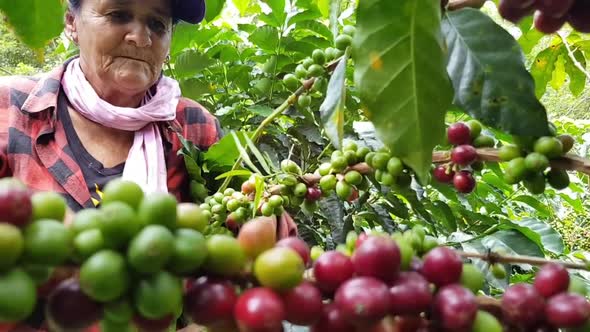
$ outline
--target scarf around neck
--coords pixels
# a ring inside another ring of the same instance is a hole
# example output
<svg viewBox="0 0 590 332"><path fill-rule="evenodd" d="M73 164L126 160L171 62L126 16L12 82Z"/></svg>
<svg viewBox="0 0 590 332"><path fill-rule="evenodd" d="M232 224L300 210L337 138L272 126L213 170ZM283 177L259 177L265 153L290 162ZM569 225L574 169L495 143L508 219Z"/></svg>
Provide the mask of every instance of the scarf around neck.
<svg viewBox="0 0 590 332"><path fill-rule="evenodd" d="M138 108L115 106L100 98L85 76L80 67L79 58L75 58L68 64L61 82L65 93L74 109L84 117L103 126L116 129L135 132L133 144L128 154L124 168L122 178L137 183L145 193L160 192L168 192L166 164L161 134L157 122L174 120L176 116L176 108L181 95L178 82L163 75L156 86L155 95L148 91Z"/></svg>

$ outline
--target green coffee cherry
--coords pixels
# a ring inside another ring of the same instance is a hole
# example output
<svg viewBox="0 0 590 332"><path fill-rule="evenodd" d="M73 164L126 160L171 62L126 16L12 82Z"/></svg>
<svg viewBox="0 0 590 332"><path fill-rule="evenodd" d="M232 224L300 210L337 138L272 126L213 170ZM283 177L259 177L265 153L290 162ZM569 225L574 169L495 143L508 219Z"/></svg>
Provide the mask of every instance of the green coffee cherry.
<svg viewBox="0 0 590 332"><path fill-rule="evenodd" d="M373 165L374 157L378 154L375 152L370 152L365 156L364 160L370 167L374 167Z"/></svg>
<svg viewBox="0 0 590 332"><path fill-rule="evenodd" d="M298 97L298 106L305 108L309 107L311 103L311 97L308 95L302 95Z"/></svg>
<svg viewBox="0 0 590 332"><path fill-rule="evenodd" d="M533 194L540 194L544 193L546 186L546 180L544 174L541 172L534 172L527 175L523 181L523 185L527 188L528 191Z"/></svg>
<svg viewBox="0 0 590 332"><path fill-rule="evenodd" d="M345 142L342 148L343 151L357 151L358 147L357 143L351 140Z"/></svg>
<svg viewBox="0 0 590 332"><path fill-rule="evenodd" d="M494 147L495 143L494 139L490 136L486 135L480 135L475 138L473 142L473 146L477 148L490 147Z"/></svg>
<svg viewBox="0 0 590 332"><path fill-rule="evenodd" d="M501 332L505 330L502 325L495 316L486 311L482 310L478 310L473 323L471 330L473 332Z"/></svg>
<svg viewBox="0 0 590 332"><path fill-rule="evenodd" d="M323 50L319 49L317 49L312 52L312 59L314 60L315 64L322 65L326 62L326 56Z"/></svg>
<svg viewBox="0 0 590 332"><path fill-rule="evenodd" d="M344 157L346 158L348 166L349 165L353 165L357 163L357 159L356 152L351 150L347 150L345 151L344 152Z"/></svg>
<svg viewBox="0 0 590 332"><path fill-rule="evenodd" d="M356 32L356 28L354 26L350 25L345 25L343 28L343 33L352 37L355 33Z"/></svg>
<svg viewBox="0 0 590 332"><path fill-rule="evenodd" d="M324 68L320 65L314 63L314 64L309 67L308 70L308 77L317 77L323 75L324 71Z"/></svg>
<svg viewBox="0 0 590 332"><path fill-rule="evenodd" d="M367 147L363 147L365 146L361 147L356 150L357 160L361 161L365 161L365 157L372 151Z"/></svg>
<svg viewBox="0 0 590 332"><path fill-rule="evenodd" d="M280 184L284 184L286 186L294 186L298 183L299 183L297 179L294 175L290 174L279 174L278 176L278 180Z"/></svg>
<svg viewBox="0 0 590 332"><path fill-rule="evenodd" d="M339 50L338 50L333 47L329 47L325 49L326 61L331 61L335 59L337 57Z"/></svg>
<svg viewBox="0 0 590 332"><path fill-rule="evenodd" d="M405 240L402 238L400 239L394 239L400 251L401 259L401 269L404 270L409 270L412 259L415 255L415 251L411 244L410 244Z"/></svg>
<svg viewBox="0 0 590 332"><path fill-rule="evenodd" d="M307 185L304 183L298 183L295 187L294 191L294 195L297 197L305 197L307 193Z"/></svg>
<svg viewBox="0 0 590 332"><path fill-rule="evenodd" d="M346 245L341 243L336 246L336 251L338 251L342 253L347 256L352 256L352 252Z"/></svg>
<svg viewBox="0 0 590 332"><path fill-rule="evenodd" d="M470 129L471 138L474 139L480 136L482 129L482 124L477 120L473 119L466 122L466 124Z"/></svg>
<svg viewBox="0 0 590 332"><path fill-rule="evenodd" d="M566 188L569 186L570 182L569 176L567 172L565 170L552 168L547 173L546 178L547 176L547 181L551 187L557 190L561 190Z"/></svg>
<svg viewBox="0 0 590 332"><path fill-rule="evenodd" d="M431 236L427 235L427 237L426 235L422 244L422 249L421 254L425 254L427 253L431 250L439 246L438 240L435 238Z"/></svg>
<svg viewBox="0 0 590 332"><path fill-rule="evenodd" d="M302 172L300 167L293 161L288 159L284 159L286 160L281 161L280 167L283 172L296 174L301 175Z"/></svg>
<svg viewBox="0 0 590 332"><path fill-rule="evenodd" d="M476 267L472 264L463 264L463 267L460 281L463 286L471 290L475 295L480 290L482 290L485 282L485 277L481 271Z"/></svg>
<svg viewBox="0 0 590 332"><path fill-rule="evenodd" d="M346 200L352 195L353 191L353 187L344 181L338 181L336 185L336 193L339 198L343 200Z"/></svg>
<svg viewBox="0 0 590 332"><path fill-rule="evenodd" d="M541 137L535 142L534 147L534 151L544 155L548 158L551 159L561 156L563 153L563 146L560 140L555 137Z"/></svg>
<svg viewBox="0 0 590 332"><path fill-rule="evenodd" d="M506 167L504 175L504 180L509 184L516 184L524 179L528 171L526 166L525 159L521 157L519 157L509 161Z"/></svg>
<svg viewBox="0 0 590 332"><path fill-rule="evenodd" d="M283 82L284 84L287 89L292 91L296 90L299 86L300 84L299 80L295 75L291 74L286 74L283 78Z"/></svg>
<svg viewBox="0 0 590 332"><path fill-rule="evenodd" d="M563 149L563 153L567 153L568 152L572 149L575 142L574 138L570 135L565 134L557 137L561 142L562 144Z"/></svg>
<svg viewBox="0 0 590 332"><path fill-rule="evenodd" d="M363 177L362 174L355 170L350 170L352 171L348 171L344 176L344 180L349 184L354 186L359 185L362 181Z"/></svg>
<svg viewBox="0 0 590 332"><path fill-rule="evenodd" d="M328 192L335 189L337 183L337 179L335 175L331 174L321 176L319 184L322 191L323 192Z"/></svg>
<svg viewBox="0 0 590 332"><path fill-rule="evenodd" d="M311 257L312 261L316 261L324 252L324 249L321 247L317 245L314 245L310 250L310 259Z"/></svg>
<svg viewBox="0 0 590 332"><path fill-rule="evenodd" d="M388 186L392 186L397 183L396 182L397 178L391 174L390 173L379 170L380 171L382 172L381 179L380 181L383 185Z"/></svg>
<svg viewBox="0 0 590 332"><path fill-rule="evenodd" d="M301 64L299 66L298 64L295 70L295 76L300 79L303 79L307 78L308 74L308 72L306 68Z"/></svg>
<svg viewBox="0 0 590 332"><path fill-rule="evenodd" d="M275 208L267 202L266 202L262 204L261 209L260 209L263 216L271 216L274 214L274 210Z"/></svg>
<svg viewBox="0 0 590 332"><path fill-rule="evenodd" d="M240 206L240 202L236 199L233 199L233 198L229 200L226 205L227 210L232 212L237 210Z"/></svg>
<svg viewBox="0 0 590 332"><path fill-rule="evenodd" d="M330 163L322 163L318 168L318 172L320 176L324 176L330 174L332 168L332 164Z"/></svg>
<svg viewBox="0 0 590 332"><path fill-rule="evenodd" d="M334 171L339 172L343 171L348 165L348 161L343 155L342 157L338 157L334 159L332 159L332 164L331 164Z"/></svg>
<svg viewBox="0 0 590 332"><path fill-rule="evenodd" d="M268 200L268 203L274 208L276 208L283 205L283 199L281 196L277 195L271 195Z"/></svg>
<svg viewBox="0 0 590 332"><path fill-rule="evenodd" d="M497 279L505 279L507 276L507 272L503 264L493 264L491 268L491 272L493 276Z"/></svg>
<svg viewBox="0 0 590 332"><path fill-rule="evenodd" d="M352 230L348 232L346 238L346 245L348 249L352 251L355 249L355 245L358 238L358 234L354 231L353 232Z"/></svg>
<svg viewBox="0 0 590 332"><path fill-rule="evenodd" d="M387 170L390 174L394 176L398 176L402 174L404 167L403 163L399 158L395 157L391 157L388 161L386 166Z"/></svg>
<svg viewBox="0 0 590 332"><path fill-rule="evenodd" d="M379 152L373 157L371 166L376 169L378 169L385 170L390 159L390 155L386 153Z"/></svg>
<svg viewBox="0 0 590 332"><path fill-rule="evenodd" d="M348 35L344 34L340 34L342 35L337 36L335 40L335 47L340 50L344 51L346 48L352 44L352 37Z"/></svg>
<svg viewBox="0 0 590 332"><path fill-rule="evenodd" d="M519 146L513 145L505 145L499 148L498 155L501 161L510 161L517 158L522 156L521 150Z"/></svg>
<svg viewBox="0 0 590 332"><path fill-rule="evenodd" d="M302 66L307 70L310 66L314 64L313 58L312 60L309 56L308 58L304 59L302 63Z"/></svg>
<svg viewBox="0 0 590 332"><path fill-rule="evenodd" d="M549 161L548 159L545 155L535 152L528 154L525 159L525 164L528 170L535 172L543 172L549 165Z"/></svg>

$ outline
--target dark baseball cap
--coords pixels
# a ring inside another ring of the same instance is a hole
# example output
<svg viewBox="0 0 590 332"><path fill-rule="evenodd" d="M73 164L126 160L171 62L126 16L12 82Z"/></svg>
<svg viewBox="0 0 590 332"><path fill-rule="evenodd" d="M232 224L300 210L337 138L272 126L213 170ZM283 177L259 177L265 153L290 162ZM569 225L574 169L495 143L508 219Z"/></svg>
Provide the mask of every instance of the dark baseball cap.
<svg viewBox="0 0 590 332"><path fill-rule="evenodd" d="M173 0L173 17L179 20L194 24L198 23L202 21L205 15L205 0Z"/></svg>

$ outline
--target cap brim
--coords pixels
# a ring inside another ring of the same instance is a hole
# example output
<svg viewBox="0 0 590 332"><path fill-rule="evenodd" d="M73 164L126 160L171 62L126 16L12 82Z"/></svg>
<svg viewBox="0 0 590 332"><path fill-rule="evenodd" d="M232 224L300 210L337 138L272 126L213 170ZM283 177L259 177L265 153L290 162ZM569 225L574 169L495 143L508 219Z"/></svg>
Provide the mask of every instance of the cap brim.
<svg viewBox="0 0 590 332"><path fill-rule="evenodd" d="M194 24L199 23L204 19L206 9L205 4L205 0L175 0L174 9L174 18L190 23Z"/></svg>

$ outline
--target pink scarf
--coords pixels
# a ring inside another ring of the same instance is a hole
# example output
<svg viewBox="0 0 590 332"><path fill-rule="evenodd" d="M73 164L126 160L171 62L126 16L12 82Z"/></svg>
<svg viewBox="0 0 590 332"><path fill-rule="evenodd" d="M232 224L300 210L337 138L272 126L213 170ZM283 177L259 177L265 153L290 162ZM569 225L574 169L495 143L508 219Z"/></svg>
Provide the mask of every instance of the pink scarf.
<svg viewBox="0 0 590 332"><path fill-rule="evenodd" d="M158 192L168 192L166 165L161 135L156 122L174 120L176 116L176 108L181 94L177 81L162 75L157 86L157 92L152 96L148 91L139 108L120 107L115 106L101 99L87 80L81 69L78 57L68 64L61 82L65 92L74 109L88 119L106 127L135 132L133 145L128 154L124 169L122 178L133 181L141 186L145 193Z"/></svg>

